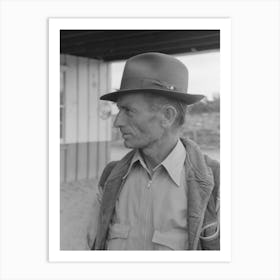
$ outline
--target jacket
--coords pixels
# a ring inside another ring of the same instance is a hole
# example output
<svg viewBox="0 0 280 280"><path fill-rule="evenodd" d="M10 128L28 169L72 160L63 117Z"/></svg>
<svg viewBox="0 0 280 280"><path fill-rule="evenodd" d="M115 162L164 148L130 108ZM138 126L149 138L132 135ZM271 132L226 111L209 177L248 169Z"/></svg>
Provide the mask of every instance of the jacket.
<svg viewBox="0 0 280 280"><path fill-rule="evenodd" d="M188 245L186 250L220 250L220 221L219 217L220 205L220 190L220 166L218 161L214 160L207 156L202 154L197 144L189 139L180 139L186 150L186 159L184 164L187 187L187 203ZM96 238L92 250L106 250L106 241L110 223L114 215L115 205L121 191L124 182L123 177L127 172L135 151L132 151L127 154L119 161L110 162L105 168L100 179L99 184L103 191L103 196L100 208Z"/></svg>

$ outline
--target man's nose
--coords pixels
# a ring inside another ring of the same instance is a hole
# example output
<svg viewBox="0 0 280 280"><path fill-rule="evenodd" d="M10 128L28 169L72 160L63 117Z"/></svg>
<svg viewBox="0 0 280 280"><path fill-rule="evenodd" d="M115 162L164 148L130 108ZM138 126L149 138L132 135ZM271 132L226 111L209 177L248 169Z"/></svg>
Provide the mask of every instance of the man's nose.
<svg viewBox="0 0 280 280"><path fill-rule="evenodd" d="M118 114L117 114L113 124L115 128L116 127L120 127L123 126L125 121L124 118L122 111L119 111Z"/></svg>

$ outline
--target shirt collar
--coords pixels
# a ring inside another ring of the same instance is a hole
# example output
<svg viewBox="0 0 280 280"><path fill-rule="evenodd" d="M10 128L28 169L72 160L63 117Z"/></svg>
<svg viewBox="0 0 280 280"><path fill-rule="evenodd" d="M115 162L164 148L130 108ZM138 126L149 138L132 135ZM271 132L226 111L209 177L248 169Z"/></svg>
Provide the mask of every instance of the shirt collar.
<svg viewBox="0 0 280 280"><path fill-rule="evenodd" d="M166 158L165 158L161 164L163 166L164 166L167 171L169 175L176 184L178 186L180 186L181 177L181 173L183 168L186 156L186 152L184 147L181 141L179 139L176 145Z"/></svg>
<svg viewBox="0 0 280 280"><path fill-rule="evenodd" d="M143 167L147 170L148 170L144 161L138 149L136 149L134 154L133 156L127 172L126 173L123 177L124 180L128 175L130 172L132 167L135 162L139 161Z"/></svg>
<svg viewBox="0 0 280 280"><path fill-rule="evenodd" d="M181 174L183 168L186 155L186 152L184 147L181 141L179 139L176 145L166 158L158 165L154 168L154 170L158 168L160 165L164 166L164 167L173 181L174 181L177 186L180 186ZM130 172L132 167L135 162L139 161L144 168L148 171L148 169L138 149L137 149L134 154L130 164L128 170L124 176L123 179L127 177Z"/></svg>

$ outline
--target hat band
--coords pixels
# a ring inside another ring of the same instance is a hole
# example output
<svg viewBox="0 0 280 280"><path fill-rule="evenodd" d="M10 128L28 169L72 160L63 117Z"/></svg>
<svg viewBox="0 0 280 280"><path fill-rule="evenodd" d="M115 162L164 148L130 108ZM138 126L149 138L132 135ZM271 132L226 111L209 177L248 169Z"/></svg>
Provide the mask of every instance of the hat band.
<svg viewBox="0 0 280 280"><path fill-rule="evenodd" d="M164 81L150 79L128 78L127 79L123 79L121 85L120 90L124 90L143 89L154 89L165 90L174 91L187 92L187 89L180 88L174 85Z"/></svg>

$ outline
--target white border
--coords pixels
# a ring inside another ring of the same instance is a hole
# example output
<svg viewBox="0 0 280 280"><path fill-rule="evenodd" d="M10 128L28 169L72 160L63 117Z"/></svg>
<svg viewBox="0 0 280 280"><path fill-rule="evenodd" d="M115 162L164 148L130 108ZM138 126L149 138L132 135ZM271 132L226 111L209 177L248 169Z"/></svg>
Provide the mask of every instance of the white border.
<svg viewBox="0 0 280 280"><path fill-rule="evenodd" d="M229 262L231 258L231 154L231 75L230 71L231 65L231 50L230 19L226 18L142 18L121 18L69 19L51 18L49 21L49 261L58 262L156 262ZM220 67L221 78L221 163L221 251L176 251L172 252L160 251L64 251L59 250L60 228L59 181L60 170L59 163L59 112L58 108L59 100L59 67L60 63L59 48L60 40L59 33L61 29L170 29L219 29L221 32L221 45L220 54L221 68Z"/></svg>

